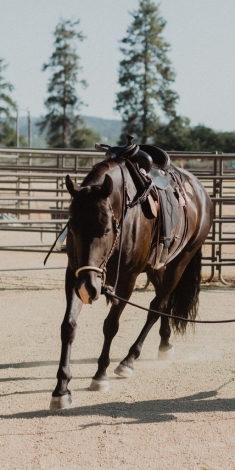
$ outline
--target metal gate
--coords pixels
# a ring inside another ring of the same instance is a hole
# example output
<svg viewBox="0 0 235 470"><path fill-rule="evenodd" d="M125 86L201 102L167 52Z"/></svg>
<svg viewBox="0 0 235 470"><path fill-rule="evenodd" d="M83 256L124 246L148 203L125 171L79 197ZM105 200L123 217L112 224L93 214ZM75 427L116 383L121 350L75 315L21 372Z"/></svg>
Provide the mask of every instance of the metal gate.
<svg viewBox="0 0 235 470"><path fill-rule="evenodd" d="M40 232L41 245L27 246L7 245L1 246L0 250L47 251L48 247L43 242L44 234L49 233L57 234L67 221L68 213L69 196L65 188L65 177L68 173L79 185L93 165L104 158L104 153L95 151L79 150L0 149L0 230L9 231ZM210 268L209 280L213 280L217 271L220 282L226 283L223 273L224 266L235 267L235 236L234 232L235 214L235 154L168 152L174 165L183 167L193 173L199 178L210 194L214 207L214 218L211 231L204 245L203 265Z"/></svg>

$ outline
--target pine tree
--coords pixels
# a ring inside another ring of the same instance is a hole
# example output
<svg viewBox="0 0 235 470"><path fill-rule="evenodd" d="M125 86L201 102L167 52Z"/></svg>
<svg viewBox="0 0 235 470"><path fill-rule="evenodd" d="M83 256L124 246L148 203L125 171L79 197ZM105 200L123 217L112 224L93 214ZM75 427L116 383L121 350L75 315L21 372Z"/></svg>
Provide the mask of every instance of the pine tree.
<svg viewBox="0 0 235 470"><path fill-rule="evenodd" d="M85 38L81 32L77 30L79 20L74 22L70 21L61 20L57 26L54 33L55 39L55 49L49 60L49 62L43 66L43 71L50 69L53 73L48 85L48 97L45 102L48 112L45 116L39 123L39 128L41 132L46 130L47 134L47 141L50 147L65 148L73 145L74 136L79 134L83 125L83 120L80 114L80 108L83 104L76 92L76 86L78 83L84 87L86 86L86 81L82 79L77 79L82 69L80 65L80 58L76 51L77 43Z"/></svg>
<svg viewBox="0 0 235 470"><path fill-rule="evenodd" d="M170 87L175 78L174 70L172 70L171 63L167 56L170 46L162 37L162 32L166 23L160 15L158 6L150 0L139 0L139 10L132 12L133 21L127 30L127 36L121 41L123 46L120 49L125 58L120 62L119 75L119 82L121 90L117 95L115 109L121 113L124 124L121 139L128 133L132 134L136 137L143 143L154 140L155 141L160 130L163 121L165 122L175 118L176 116L175 106L178 99L178 95Z"/></svg>
<svg viewBox="0 0 235 470"><path fill-rule="evenodd" d="M12 84L6 82L4 76L4 72L7 67L4 59L0 59L0 146L12 146L16 145L16 115L17 105L12 99L10 95L13 89Z"/></svg>

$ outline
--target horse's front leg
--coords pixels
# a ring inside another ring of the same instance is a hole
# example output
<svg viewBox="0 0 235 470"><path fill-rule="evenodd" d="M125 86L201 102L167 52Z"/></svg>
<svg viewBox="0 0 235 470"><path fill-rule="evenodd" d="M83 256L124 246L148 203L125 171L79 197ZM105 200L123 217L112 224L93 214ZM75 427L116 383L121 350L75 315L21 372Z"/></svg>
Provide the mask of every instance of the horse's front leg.
<svg viewBox="0 0 235 470"><path fill-rule="evenodd" d="M71 394L67 387L70 380L71 380L72 376L70 369L70 360L72 343L75 337L76 325L77 319L82 307L83 303L77 296L74 288L76 283L76 279L74 275L68 267L66 273L65 287L66 293L67 306L64 318L61 327L61 342L62 340L61 354L59 366L57 374L57 384L55 390L53 391L50 405L50 409L58 409L65 408L72 403L72 399Z"/></svg>
<svg viewBox="0 0 235 470"><path fill-rule="evenodd" d="M112 305L108 315L105 320L103 327L104 341L102 351L100 356L98 360L98 368L96 374L93 376L92 381L90 386L90 390L95 391L100 391L105 392L109 390L109 382L106 371L110 363L110 356L109 358L111 344L113 339L117 333L119 328L119 320L126 303L121 301L116 304ZM128 300L130 297L134 287L135 281L134 279L129 287L128 291L123 288L118 290L117 295L121 295L120 292L122 293L122 297Z"/></svg>

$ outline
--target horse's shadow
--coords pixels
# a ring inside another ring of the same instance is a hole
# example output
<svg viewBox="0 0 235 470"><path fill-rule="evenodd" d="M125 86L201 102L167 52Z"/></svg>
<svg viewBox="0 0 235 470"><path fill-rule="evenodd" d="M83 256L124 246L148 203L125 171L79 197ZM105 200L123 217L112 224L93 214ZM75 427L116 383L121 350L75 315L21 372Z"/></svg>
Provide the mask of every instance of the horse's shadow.
<svg viewBox="0 0 235 470"><path fill-rule="evenodd" d="M97 422L81 425L81 429L92 426L98 426L102 424L100 417L110 418L110 423L107 425L116 425L124 422L129 425L132 424L157 423L171 421L179 421L178 414L190 414L189 419L183 417L184 421L194 422L193 413L205 413L224 412L229 413L235 410L235 398L219 398L217 389L207 392L201 392L193 395L172 399L146 400L133 403L127 403L122 401L116 402L103 403L78 407L72 407L67 409L54 411L53 412L44 410L29 412L23 412L4 415L0 415L1 419L25 419L46 418L50 416L54 416L67 417L71 416L82 417L97 416ZM235 419L233 416L228 416L229 419Z"/></svg>
<svg viewBox="0 0 235 470"><path fill-rule="evenodd" d="M43 360L39 361L22 362L14 363L6 363L0 364L0 370L3 369L17 369L32 368L43 367L52 366L56 366L58 369L58 360L48 360L44 361ZM98 359L96 358L98 357L90 357L92 358L88 358L76 359L70 360L70 364L96 364ZM112 358L111 357L110 362L119 362L120 358Z"/></svg>

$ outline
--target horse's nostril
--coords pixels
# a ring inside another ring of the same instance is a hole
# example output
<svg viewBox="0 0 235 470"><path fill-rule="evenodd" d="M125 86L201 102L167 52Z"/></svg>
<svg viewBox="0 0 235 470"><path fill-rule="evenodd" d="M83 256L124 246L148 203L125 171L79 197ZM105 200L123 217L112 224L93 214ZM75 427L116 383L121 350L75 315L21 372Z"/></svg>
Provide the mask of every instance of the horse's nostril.
<svg viewBox="0 0 235 470"><path fill-rule="evenodd" d="M91 296L90 294L91 299L96 300L98 296L97 293L97 289L93 286L92 285L91 292Z"/></svg>
<svg viewBox="0 0 235 470"><path fill-rule="evenodd" d="M76 290L78 296L83 303L91 303L99 298L99 297L101 290L101 278L97 276L97 274L92 272L90 273L86 272L83 276L79 276L77 283Z"/></svg>

